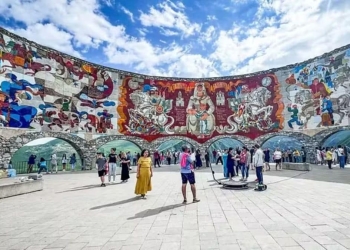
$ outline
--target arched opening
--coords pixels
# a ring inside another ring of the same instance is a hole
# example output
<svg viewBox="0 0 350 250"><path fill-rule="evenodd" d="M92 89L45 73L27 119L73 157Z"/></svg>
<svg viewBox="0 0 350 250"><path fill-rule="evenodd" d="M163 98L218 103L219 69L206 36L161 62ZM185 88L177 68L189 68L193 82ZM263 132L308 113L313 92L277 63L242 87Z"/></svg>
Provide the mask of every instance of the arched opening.
<svg viewBox="0 0 350 250"><path fill-rule="evenodd" d="M299 140L290 136L289 136L277 135L279 136L274 136L270 138L263 142L261 146L263 149L268 148L272 151L276 149L277 148L281 149L283 151L287 151L285 150L292 149L290 150L296 149L300 150L303 145L304 147L304 144Z"/></svg>
<svg viewBox="0 0 350 250"><path fill-rule="evenodd" d="M209 147L209 152L213 152L215 150L224 150L229 148L233 148L242 147L243 145L244 144L240 141L235 139L229 138L221 138L211 143Z"/></svg>
<svg viewBox="0 0 350 250"><path fill-rule="evenodd" d="M22 174L30 172L38 172L38 164L41 158L45 159L48 171L52 172L52 167L54 167L54 158L56 158L58 172L64 169L63 163L65 163L64 156L65 154L66 158L66 163L65 170L72 170L72 167L70 163L70 158L74 153L76 162L74 166L74 170L78 170L82 169L83 163L83 158L82 151L77 146L72 144L68 141L62 139L51 137L46 137L44 138L36 139L29 142L25 144L15 152L12 154L11 161L12 167L16 170L17 174ZM29 159L31 155L35 155L34 163L32 168L28 168Z"/></svg>
<svg viewBox="0 0 350 250"><path fill-rule="evenodd" d="M97 152L101 152L104 156L108 157L112 148L116 148L116 153L119 155L123 152L127 154L129 158L130 156L131 165L136 165L136 161L138 158L141 152L142 148L137 144L131 141L118 139L119 140L113 140L108 142L104 144L98 148Z"/></svg>
<svg viewBox="0 0 350 250"><path fill-rule="evenodd" d="M197 149L196 145L194 145L188 141L187 140L177 139L170 139L164 141L160 143L156 149L160 155L160 163L163 164L169 165L173 164L177 164L179 160L178 159L179 154L182 150L182 147L185 145L189 147L193 150Z"/></svg>
<svg viewBox="0 0 350 250"><path fill-rule="evenodd" d="M350 146L350 130L343 130L334 133L325 138L323 141L321 146L324 147L336 147L339 145L346 146L349 150Z"/></svg>

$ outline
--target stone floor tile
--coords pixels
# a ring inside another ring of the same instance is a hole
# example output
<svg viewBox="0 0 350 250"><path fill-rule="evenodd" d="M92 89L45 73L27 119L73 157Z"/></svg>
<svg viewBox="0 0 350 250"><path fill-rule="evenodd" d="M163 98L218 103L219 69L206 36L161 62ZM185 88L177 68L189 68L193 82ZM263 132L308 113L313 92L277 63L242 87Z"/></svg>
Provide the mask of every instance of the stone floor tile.
<svg viewBox="0 0 350 250"><path fill-rule="evenodd" d="M316 242L314 241L312 242L299 242L300 245L306 250L324 250L324 247Z"/></svg>
<svg viewBox="0 0 350 250"><path fill-rule="evenodd" d="M101 250L120 250L124 244L124 241L115 241L113 242L108 242L103 246Z"/></svg>
<svg viewBox="0 0 350 250"><path fill-rule="evenodd" d="M350 239L345 239L347 240L337 240L338 243L345 247L350 249Z"/></svg>
<svg viewBox="0 0 350 250"><path fill-rule="evenodd" d="M180 242L168 242L166 243L162 243L160 250L177 250L181 249L181 245Z"/></svg>
<svg viewBox="0 0 350 250"><path fill-rule="evenodd" d="M128 245L126 246L122 246L121 250L140 250L142 245Z"/></svg>
<svg viewBox="0 0 350 250"><path fill-rule="evenodd" d="M71 243L67 245L64 249L65 250L80 250L84 248L87 244L88 243Z"/></svg>
<svg viewBox="0 0 350 250"><path fill-rule="evenodd" d="M230 244L226 245L219 245L219 249L222 250L239 250L241 249L239 245L237 244Z"/></svg>
<svg viewBox="0 0 350 250"><path fill-rule="evenodd" d="M300 246L299 245L293 238L289 237L287 238L274 238L277 243L282 247L296 246Z"/></svg>
<svg viewBox="0 0 350 250"><path fill-rule="evenodd" d="M336 244L338 243L329 237L327 236L315 236L313 237L312 237L316 242L322 245L331 245Z"/></svg>
<svg viewBox="0 0 350 250"><path fill-rule="evenodd" d="M335 244L337 245L324 245L323 247L327 249L328 250L345 250L350 248L345 248L345 247L339 244Z"/></svg>
<svg viewBox="0 0 350 250"><path fill-rule="evenodd" d="M41 250L46 248L48 246L46 245L33 245L29 247L25 250Z"/></svg>

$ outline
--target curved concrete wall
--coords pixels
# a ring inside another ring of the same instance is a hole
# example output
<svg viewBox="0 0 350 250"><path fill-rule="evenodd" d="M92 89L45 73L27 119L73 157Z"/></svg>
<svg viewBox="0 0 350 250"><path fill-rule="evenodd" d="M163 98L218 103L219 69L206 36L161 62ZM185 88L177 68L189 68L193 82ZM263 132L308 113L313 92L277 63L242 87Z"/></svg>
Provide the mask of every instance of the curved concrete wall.
<svg viewBox="0 0 350 250"><path fill-rule="evenodd" d="M349 64L350 46L346 46L309 61L277 69L240 76L200 79L169 78L148 76L107 68L77 59L31 42L0 28L0 125L4 128L14 128L27 131L76 133L85 135L103 135L101 134L135 136L151 141L163 136L185 136L202 144L215 136L241 136L253 139L272 133L295 131L313 135L323 127L349 126L350 88L350 69Z"/></svg>

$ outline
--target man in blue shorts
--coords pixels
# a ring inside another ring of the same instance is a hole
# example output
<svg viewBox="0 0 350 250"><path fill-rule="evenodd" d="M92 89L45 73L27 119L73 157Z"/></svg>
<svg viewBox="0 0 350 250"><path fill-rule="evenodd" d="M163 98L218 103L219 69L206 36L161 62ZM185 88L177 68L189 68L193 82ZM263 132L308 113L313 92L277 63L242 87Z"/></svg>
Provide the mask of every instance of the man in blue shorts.
<svg viewBox="0 0 350 250"><path fill-rule="evenodd" d="M186 145L182 147L182 153L180 153L179 157L181 170L182 184L182 191L183 197L184 199L183 204L187 204L186 191L187 183L189 182L190 184L193 197L193 203L199 202L201 200L198 200L196 196L195 177L193 165L193 161L191 158L190 153L190 149Z"/></svg>

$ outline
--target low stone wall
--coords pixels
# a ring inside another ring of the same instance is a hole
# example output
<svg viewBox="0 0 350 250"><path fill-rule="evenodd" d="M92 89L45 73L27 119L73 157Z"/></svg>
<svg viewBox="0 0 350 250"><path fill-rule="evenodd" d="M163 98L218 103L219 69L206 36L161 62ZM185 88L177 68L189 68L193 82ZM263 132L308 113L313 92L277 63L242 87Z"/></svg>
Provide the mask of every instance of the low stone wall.
<svg viewBox="0 0 350 250"><path fill-rule="evenodd" d="M0 199L24 194L43 190L43 182L42 178L37 180L30 181L15 183L7 183L3 185L0 185Z"/></svg>
<svg viewBox="0 0 350 250"><path fill-rule="evenodd" d="M282 164L282 168L288 170L305 171L310 171L312 170L312 166L308 163L292 163L286 162Z"/></svg>

